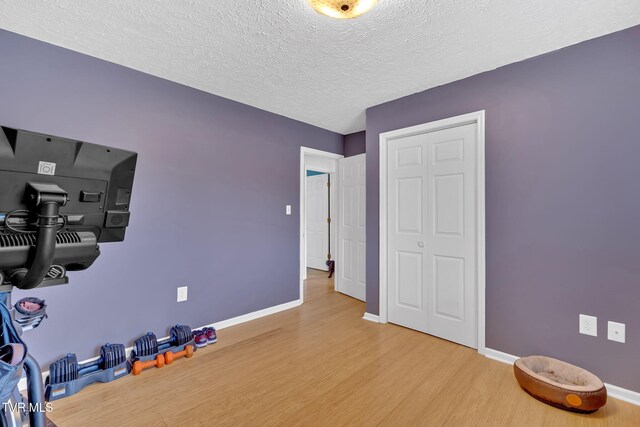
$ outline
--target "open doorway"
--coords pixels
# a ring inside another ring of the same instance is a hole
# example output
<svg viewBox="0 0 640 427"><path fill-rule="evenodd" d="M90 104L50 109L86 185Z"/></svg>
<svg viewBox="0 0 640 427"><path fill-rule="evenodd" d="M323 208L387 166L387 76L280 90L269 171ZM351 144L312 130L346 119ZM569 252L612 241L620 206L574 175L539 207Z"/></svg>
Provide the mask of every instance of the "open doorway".
<svg viewBox="0 0 640 427"><path fill-rule="evenodd" d="M306 301L314 299L335 291L334 270L335 261L333 258L335 242L334 219L331 213L332 184L331 173L307 169L306 174L305 228L306 246L306 278L304 282L304 296Z"/></svg>
<svg viewBox="0 0 640 427"><path fill-rule="evenodd" d="M347 157L340 155L302 147L301 152L300 183L300 297L303 302L305 298L305 281L309 271L314 271L314 277L319 277L316 273L328 274L325 261L330 260L335 261L335 271L330 280L334 290L365 302L366 296L365 265L366 231L365 217L366 209L365 190L366 172L366 154ZM326 188L327 194L323 189L324 183L331 183ZM327 210L329 214L328 218L323 219ZM325 233L326 240L320 233ZM329 207L324 204L325 199ZM318 234L313 236L317 229Z"/></svg>
<svg viewBox="0 0 640 427"><path fill-rule="evenodd" d="M333 276L329 278L329 266L326 262L335 260L337 251L336 247L337 237L336 223L337 205L337 195L334 183L337 182L337 161L344 157L338 154L302 147L301 152L300 195L300 297L303 301L315 291L310 289L308 285L319 288L320 292L327 292L320 290L329 287L335 289ZM307 284L305 288L305 279L309 279Z"/></svg>

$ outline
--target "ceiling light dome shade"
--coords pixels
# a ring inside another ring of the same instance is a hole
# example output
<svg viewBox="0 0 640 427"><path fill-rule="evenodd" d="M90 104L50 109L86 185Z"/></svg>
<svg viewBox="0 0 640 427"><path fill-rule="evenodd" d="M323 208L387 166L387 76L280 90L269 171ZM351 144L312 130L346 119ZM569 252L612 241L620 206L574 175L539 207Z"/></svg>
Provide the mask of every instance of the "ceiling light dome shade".
<svg viewBox="0 0 640 427"><path fill-rule="evenodd" d="M378 0L308 0L309 4L319 13L331 17L339 19L346 19L355 18L365 13L369 10L376 4Z"/></svg>

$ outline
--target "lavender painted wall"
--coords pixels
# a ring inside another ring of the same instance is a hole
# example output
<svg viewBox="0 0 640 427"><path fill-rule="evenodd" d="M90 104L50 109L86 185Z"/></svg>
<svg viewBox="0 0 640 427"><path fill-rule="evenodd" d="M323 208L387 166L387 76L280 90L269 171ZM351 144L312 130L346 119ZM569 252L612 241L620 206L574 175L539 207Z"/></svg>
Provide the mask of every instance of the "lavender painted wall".
<svg viewBox="0 0 640 427"><path fill-rule="evenodd" d="M379 133L480 110L486 110L487 327L486 344L491 348L517 355L548 354L580 365L601 376L606 382L640 392L640 371L638 367L640 348L640 172L640 27L636 27L368 109L367 121L367 312L378 313ZM578 313L598 316L598 338L578 334ZM606 340L608 320L626 323L626 345Z"/></svg>
<svg viewBox="0 0 640 427"><path fill-rule="evenodd" d="M344 156L347 157L353 156L365 153L366 149L366 134L365 130L360 132L353 133L344 136Z"/></svg>
<svg viewBox="0 0 640 427"><path fill-rule="evenodd" d="M131 206L132 216L125 243L101 245L102 255L90 270L70 274L70 285L18 293L14 298L27 294L47 299L49 318L39 329L24 334L31 351L44 366L68 352L76 352L80 359L93 357L104 342L121 342L131 346L133 339L151 330L164 337L170 325L180 322L195 327L299 299L299 253L299 158L301 145L338 153L343 152L343 136L113 64L0 30L0 124L137 151L139 158ZM176 304L176 287L189 285L189 301ZM285 204L294 206L294 215L285 217Z"/></svg>

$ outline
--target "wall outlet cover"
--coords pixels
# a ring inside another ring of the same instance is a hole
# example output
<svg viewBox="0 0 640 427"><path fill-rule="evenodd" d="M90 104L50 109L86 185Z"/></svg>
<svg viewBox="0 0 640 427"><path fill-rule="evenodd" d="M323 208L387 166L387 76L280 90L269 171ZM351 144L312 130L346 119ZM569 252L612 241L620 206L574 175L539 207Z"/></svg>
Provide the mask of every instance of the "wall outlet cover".
<svg viewBox="0 0 640 427"><path fill-rule="evenodd" d="M593 316L586 315L580 314L579 317L579 333L592 336L597 336L597 317Z"/></svg>
<svg viewBox="0 0 640 427"><path fill-rule="evenodd" d="M625 343L625 331L626 327L625 324L611 321L608 321L608 339L616 342Z"/></svg>

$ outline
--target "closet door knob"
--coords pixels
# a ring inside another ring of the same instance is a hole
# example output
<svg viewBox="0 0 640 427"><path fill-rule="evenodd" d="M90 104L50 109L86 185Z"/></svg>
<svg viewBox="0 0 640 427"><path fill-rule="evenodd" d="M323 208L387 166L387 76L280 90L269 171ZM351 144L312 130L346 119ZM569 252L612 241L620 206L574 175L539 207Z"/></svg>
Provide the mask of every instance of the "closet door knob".
<svg viewBox="0 0 640 427"><path fill-rule="evenodd" d="M421 248L424 248L424 242L420 241L416 244Z"/></svg>

